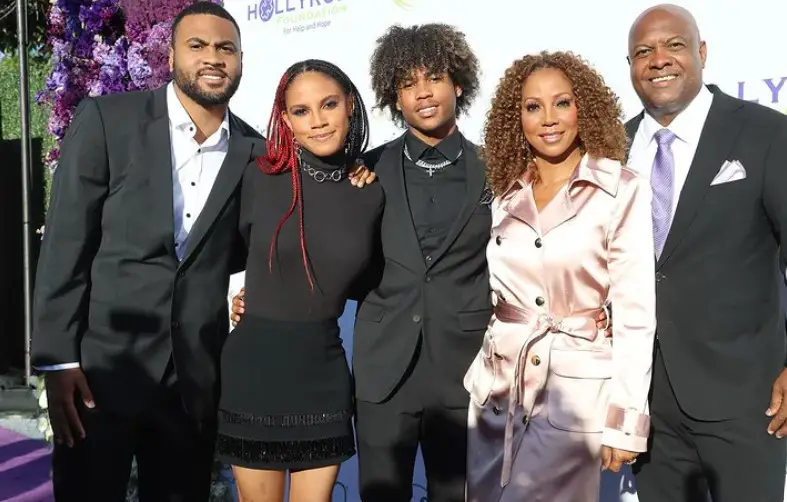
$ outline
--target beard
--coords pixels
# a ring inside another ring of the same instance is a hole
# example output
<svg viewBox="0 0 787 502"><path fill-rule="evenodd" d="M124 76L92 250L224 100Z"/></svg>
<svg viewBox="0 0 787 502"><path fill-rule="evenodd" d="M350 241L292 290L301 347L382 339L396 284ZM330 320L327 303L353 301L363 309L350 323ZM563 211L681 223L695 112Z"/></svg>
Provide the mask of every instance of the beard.
<svg viewBox="0 0 787 502"><path fill-rule="evenodd" d="M205 107L210 107L228 104L231 98L236 92L240 84L242 74L239 73L234 79L225 73L229 83L225 89L211 92L203 90L198 83L198 73L190 74L176 67L173 72L173 78L174 82L183 93L200 106Z"/></svg>

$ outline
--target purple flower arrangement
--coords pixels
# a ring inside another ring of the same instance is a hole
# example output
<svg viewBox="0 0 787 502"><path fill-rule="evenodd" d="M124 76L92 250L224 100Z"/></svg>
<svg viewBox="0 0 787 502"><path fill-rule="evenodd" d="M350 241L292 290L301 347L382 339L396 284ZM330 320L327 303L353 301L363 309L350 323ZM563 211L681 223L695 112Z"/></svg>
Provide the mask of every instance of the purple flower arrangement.
<svg viewBox="0 0 787 502"><path fill-rule="evenodd" d="M195 0L53 0L48 19L48 36L52 51L53 66L44 90L37 97L37 102L47 104L52 108L48 128L60 144L79 102L87 96L98 96L125 91L155 89L169 81L168 52L170 41L170 25L177 12ZM47 163L51 168L56 165L59 154L59 145L47 154ZM210 0L220 4L222 0Z"/></svg>

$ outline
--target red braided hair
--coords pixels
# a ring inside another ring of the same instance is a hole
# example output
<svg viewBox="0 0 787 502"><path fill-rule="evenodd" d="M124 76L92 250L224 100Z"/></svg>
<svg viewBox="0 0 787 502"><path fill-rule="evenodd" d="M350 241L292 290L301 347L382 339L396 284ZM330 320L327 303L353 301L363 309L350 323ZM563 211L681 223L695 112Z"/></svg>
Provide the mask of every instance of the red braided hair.
<svg viewBox="0 0 787 502"><path fill-rule="evenodd" d="M272 238L269 253L269 269L272 273L272 263L277 241L278 235L284 223L293 213L296 207L298 208L300 240L303 263L311 290L313 291L314 285L310 270L306 249L305 236L303 220L303 201L300 174L298 170L298 158L293 134L283 119L283 113L286 109L285 100L285 93L288 83L289 77L286 72L282 77L276 91L275 98L267 130L267 144L265 156L258 157L257 164L264 173L269 174L292 173L293 198L289 210L280 220Z"/></svg>

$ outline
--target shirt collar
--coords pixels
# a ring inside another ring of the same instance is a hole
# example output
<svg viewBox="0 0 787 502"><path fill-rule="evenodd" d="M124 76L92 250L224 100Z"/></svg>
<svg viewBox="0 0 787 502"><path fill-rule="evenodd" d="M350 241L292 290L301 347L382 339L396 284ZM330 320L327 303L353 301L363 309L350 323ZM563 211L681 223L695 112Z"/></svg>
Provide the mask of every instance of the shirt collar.
<svg viewBox="0 0 787 502"><path fill-rule="evenodd" d="M586 182L596 186L612 196L616 196L620 179L621 163L612 159L602 158L595 158L586 153L583 156L578 166L569 180L567 193L570 199L573 188L577 182ZM533 180L532 174L528 171L518 178L504 193L503 198L507 198L511 196L522 188L529 186Z"/></svg>
<svg viewBox="0 0 787 502"><path fill-rule="evenodd" d="M456 129L432 148L415 136L411 131L406 132L405 143L411 158L415 160L422 158L425 160L435 160L435 154L452 162L456 160L462 148L462 136L458 129Z"/></svg>
<svg viewBox="0 0 787 502"><path fill-rule="evenodd" d="M167 100L168 115L171 125L176 129L182 131L187 132L192 136L196 131L196 127L187 112L178 98L174 88L174 83L170 82L167 87ZM229 112L227 109L220 127L221 135L228 138L230 134L229 117Z"/></svg>
<svg viewBox="0 0 787 502"><path fill-rule="evenodd" d="M713 94L703 85L698 94L685 109L674 118L671 124L667 127L677 138L685 143L696 145L699 141L702 130L713 101ZM644 114L642 124L640 130L648 144L655 139L655 134L665 127L660 124L646 111Z"/></svg>

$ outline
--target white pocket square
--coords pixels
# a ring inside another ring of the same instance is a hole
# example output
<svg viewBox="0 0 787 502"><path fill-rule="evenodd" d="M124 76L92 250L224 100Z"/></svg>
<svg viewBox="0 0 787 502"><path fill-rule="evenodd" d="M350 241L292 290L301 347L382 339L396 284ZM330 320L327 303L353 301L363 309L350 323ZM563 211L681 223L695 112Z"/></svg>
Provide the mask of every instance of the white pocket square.
<svg viewBox="0 0 787 502"><path fill-rule="evenodd" d="M746 178L746 171L743 165L737 160L725 161L711 183L711 186L742 180Z"/></svg>

